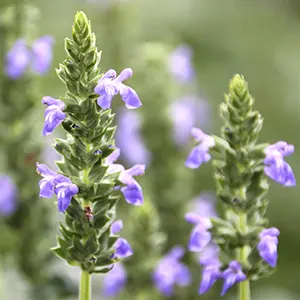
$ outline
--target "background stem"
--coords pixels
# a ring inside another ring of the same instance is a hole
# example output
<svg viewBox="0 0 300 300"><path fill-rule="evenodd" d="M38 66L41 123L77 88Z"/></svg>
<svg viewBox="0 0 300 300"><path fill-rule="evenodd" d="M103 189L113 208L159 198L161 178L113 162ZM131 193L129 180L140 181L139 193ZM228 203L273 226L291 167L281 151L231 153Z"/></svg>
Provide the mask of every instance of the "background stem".
<svg viewBox="0 0 300 300"><path fill-rule="evenodd" d="M79 300L91 300L91 278L90 274L86 271L82 270L80 283L79 294Z"/></svg>

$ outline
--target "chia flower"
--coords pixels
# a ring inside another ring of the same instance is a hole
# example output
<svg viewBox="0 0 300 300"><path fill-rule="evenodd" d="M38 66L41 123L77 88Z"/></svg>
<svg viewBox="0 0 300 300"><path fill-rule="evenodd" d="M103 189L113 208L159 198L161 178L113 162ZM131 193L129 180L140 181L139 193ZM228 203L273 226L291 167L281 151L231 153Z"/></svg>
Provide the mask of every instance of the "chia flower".
<svg viewBox="0 0 300 300"><path fill-rule="evenodd" d="M116 143L123 151L123 157L131 164L135 164L139 162L148 163L151 158L151 154L146 147L143 141L142 136L140 132L141 122L140 115L135 111L130 110L122 109L118 117L118 124L116 134Z"/></svg>
<svg viewBox="0 0 300 300"><path fill-rule="evenodd" d="M77 186L68 178L49 169L46 165L37 163L37 173L41 175L44 178L40 180L39 184L40 190L40 194L39 194L41 198L51 198L55 192L57 196L58 202L58 211L63 212L67 209L70 203L73 196L78 193L79 190Z"/></svg>
<svg viewBox="0 0 300 300"><path fill-rule="evenodd" d="M0 215L5 216L9 216L15 212L17 205L16 201L17 197L17 192L18 194L17 188L11 177L3 174L0 177Z"/></svg>
<svg viewBox="0 0 300 300"><path fill-rule="evenodd" d="M120 73L118 77L116 77L116 71L112 69L106 72L103 76L99 81L97 86L95 88L95 93L100 96L97 101L98 105L103 109L110 109L113 97L119 94L124 102L125 102L125 106L129 109L135 109L141 106L142 104L136 92L132 88L127 86L122 83L123 81L128 79L132 76L133 72L131 68L126 68Z"/></svg>
<svg viewBox="0 0 300 300"><path fill-rule="evenodd" d="M182 286L186 286L190 283L191 279L189 270L186 265L179 261L184 254L184 249L180 246L175 246L161 259L155 269L152 277L154 282L155 287L165 296L172 296L173 292L174 285Z"/></svg>
<svg viewBox="0 0 300 300"><path fill-rule="evenodd" d="M6 55L5 72L7 76L13 79L17 79L23 75L27 68L30 63L31 56L28 48L24 39L18 39L13 46Z"/></svg>
<svg viewBox="0 0 300 300"><path fill-rule="evenodd" d="M173 138L176 144L179 146L185 145L188 141L190 134L191 129L195 126L207 126L210 119L210 107L209 103L205 100L199 97L193 96L188 96L171 103L169 109L169 113L170 117L173 122Z"/></svg>
<svg viewBox="0 0 300 300"><path fill-rule="evenodd" d="M185 215L185 218L188 222L196 225L192 230L189 242L188 249L193 252L199 252L203 250L209 243L211 240L211 233L207 230L211 227L211 223L209 218L207 217L203 217L195 213L191 212Z"/></svg>
<svg viewBox="0 0 300 300"><path fill-rule="evenodd" d="M296 186L296 180L292 169L289 164L285 162L284 157L293 154L294 150L294 146L287 143L283 141L280 141L267 147L266 147L265 151L266 157L264 161L265 165L265 169L264 167L265 174L275 181L285 186Z"/></svg>
<svg viewBox="0 0 300 300"><path fill-rule="evenodd" d="M211 159L211 155L209 153L209 149L214 146L215 146L215 142L213 138L213 137L210 136L205 134L201 129L195 127L191 129L191 134L196 140L199 144L193 148L188 157L185 163L186 167L194 169L200 167L203 163L207 162Z"/></svg>
<svg viewBox="0 0 300 300"><path fill-rule="evenodd" d="M120 171L119 181L125 185L121 188L121 192L122 192L126 201L131 204L138 206L143 204L144 199L142 189L138 182L134 178L134 176L139 176L144 174L146 166L144 165L138 164L127 170L122 165L118 164L113 164L114 161L117 160L121 150L116 150L108 157L106 162L110 164L109 165L108 172L111 173Z"/></svg>
<svg viewBox="0 0 300 300"><path fill-rule="evenodd" d="M259 236L260 240L260 241L257 246L259 253L263 260L267 262L270 266L275 267L277 262L278 255L277 254L278 237L280 233L278 229L273 227L273 228L266 229L262 230L262 231Z"/></svg>
<svg viewBox="0 0 300 300"><path fill-rule="evenodd" d="M229 267L223 272L222 276L224 280L224 283L221 295L224 296L228 290L229 289L235 284L246 280L247 278L245 274L244 274L241 266L239 262L235 261L231 261L233 262L230 262Z"/></svg>
<svg viewBox="0 0 300 300"><path fill-rule="evenodd" d="M127 275L125 270L122 264L120 262L116 264L115 263L113 268L105 275L103 282L103 292L104 296L109 297L117 296L124 288L126 284L127 279Z"/></svg>
<svg viewBox="0 0 300 300"><path fill-rule="evenodd" d="M217 216L217 214L215 208L215 203L216 199L214 195L212 193L206 192L207 193L202 193L197 197L191 201L191 210L196 213L200 216L205 217L213 217Z"/></svg>
<svg viewBox="0 0 300 300"><path fill-rule="evenodd" d="M44 36L34 41L34 42L32 46L32 56L31 67L33 71L34 72L39 74L42 75L46 73L50 67L52 62L52 53L53 41L54 43L53 37L49 36Z"/></svg>
<svg viewBox="0 0 300 300"><path fill-rule="evenodd" d="M42 99L42 103L48 106L45 111L44 115L45 119L43 131L43 135L46 136L50 134L57 127L61 124L66 117L66 114L62 111L65 107L65 104L60 100L52 98L52 97L47 96Z"/></svg>
<svg viewBox="0 0 300 300"><path fill-rule="evenodd" d="M182 45L178 47L171 53L169 60L170 71L178 81L183 82L187 82L195 78L195 72L191 62L193 54L191 48L186 45Z"/></svg>

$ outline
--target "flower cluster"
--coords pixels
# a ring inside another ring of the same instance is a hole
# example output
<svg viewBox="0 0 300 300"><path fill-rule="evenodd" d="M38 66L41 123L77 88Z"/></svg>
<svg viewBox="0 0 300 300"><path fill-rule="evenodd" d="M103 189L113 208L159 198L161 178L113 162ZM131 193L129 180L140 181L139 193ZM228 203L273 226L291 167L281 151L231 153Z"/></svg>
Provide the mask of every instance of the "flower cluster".
<svg viewBox="0 0 300 300"><path fill-rule="evenodd" d="M179 261L184 256L184 249L180 246L176 246L170 250L159 262L154 271L152 276L154 283L156 287L163 295L167 296L171 296L173 293L173 289L175 285L182 286L186 286L190 284L191 278L189 270L186 265Z"/></svg>
<svg viewBox="0 0 300 300"><path fill-rule="evenodd" d="M29 66L33 72L43 76L48 70L51 65L52 61L52 54L53 38L50 36L43 36L33 42L31 49L27 46L25 39L18 39L10 50L7 54L6 58L5 71L8 77L13 79L17 79L23 75Z"/></svg>

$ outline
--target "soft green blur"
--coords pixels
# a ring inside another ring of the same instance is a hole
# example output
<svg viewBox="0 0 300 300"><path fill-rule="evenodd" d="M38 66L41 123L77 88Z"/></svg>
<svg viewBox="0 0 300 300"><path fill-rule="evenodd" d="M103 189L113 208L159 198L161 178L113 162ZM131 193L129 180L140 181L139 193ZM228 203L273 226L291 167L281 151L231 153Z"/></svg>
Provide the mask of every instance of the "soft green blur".
<svg viewBox="0 0 300 300"><path fill-rule="evenodd" d="M93 29L97 36L99 48L103 50L102 61L103 71L109 68L121 69L130 65L138 54L130 49L131 43L137 39L141 42L146 41L163 41L172 45L189 44L194 50L194 63L197 73L198 86L212 106L212 121L214 125L212 132L218 133L220 124L218 113L218 106L222 100L230 78L236 73L242 73L249 83L250 90L256 101L256 106L264 117L265 124L261 137L262 141L274 142L280 140L284 140L295 145L296 153L288 159L294 170L296 178L300 175L300 133L300 45L300 6L298 0L242 0L238 1L228 0L122 0L122 15L117 21L107 14L107 8L103 7L100 0L89 3L84 0L36 0L35 3L41 11L40 33L53 35L56 41L54 66L64 59L63 38L70 34L74 15L77 10L84 10L92 21ZM280 228L279 258L278 269L274 275L253 285L253 299L295 300L300 299L300 287L298 277L300 269L300 188L283 188L274 182L269 195L270 203L268 214L270 225ZM45 95L59 96L64 94L64 88L57 78L53 68L48 76L44 77L41 97ZM209 166L193 173L199 178L199 191L214 188ZM94 299L100 299L99 294L94 293ZM225 299L234 299L234 293ZM40 118L41 123L36 126L42 126L42 112ZM103 2L117 2L117 0L108 0ZM101 284L98 278L95 287ZM16 298L23 300L21 295Z"/></svg>

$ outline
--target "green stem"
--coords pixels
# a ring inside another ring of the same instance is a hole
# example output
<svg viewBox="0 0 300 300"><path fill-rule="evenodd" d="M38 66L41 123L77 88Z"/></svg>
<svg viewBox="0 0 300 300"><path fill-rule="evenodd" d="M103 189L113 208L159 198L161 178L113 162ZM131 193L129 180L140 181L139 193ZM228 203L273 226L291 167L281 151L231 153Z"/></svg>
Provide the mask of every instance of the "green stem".
<svg viewBox="0 0 300 300"><path fill-rule="evenodd" d="M79 294L79 300L91 300L91 278L90 274L86 271L82 270L80 283Z"/></svg>
<svg viewBox="0 0 300 300"><path fill-rule="evenodd" d="M251 300L250 289L250 280L246 280L239 283L238 293L239 297L238 300ZM249 246L245 246L239 249L238 250L238 260L242 263L247 265L248 263ZM247 231L247 216L245 213L241 213L243 214L240 214L240 229L243 233Z"/></svg>

